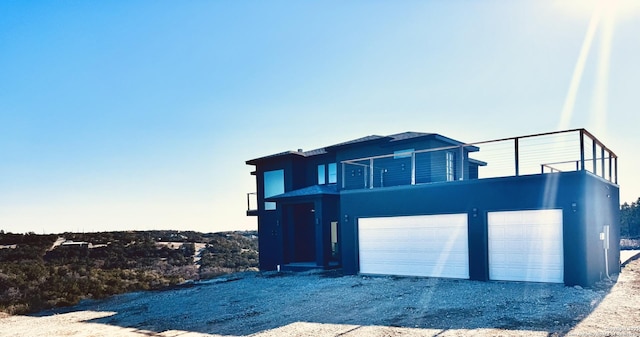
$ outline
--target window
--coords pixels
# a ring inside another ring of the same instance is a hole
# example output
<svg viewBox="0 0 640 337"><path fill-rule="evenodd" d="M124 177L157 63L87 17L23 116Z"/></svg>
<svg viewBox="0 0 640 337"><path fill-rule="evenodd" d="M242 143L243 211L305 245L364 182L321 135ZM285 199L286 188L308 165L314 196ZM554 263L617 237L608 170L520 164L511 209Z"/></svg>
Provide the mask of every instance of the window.
<svg viewBox="0 0 640 337"><path fill-rule="evenodd" d="M284 170L275 170L273 171L268 171L264 172L264 197L267 198L284 193ZM265 210L276 210L276 202L265 202Z"/></svg>
<svg viewBox="0 0 640 337"><path fill-rule="evenodd" d="M331 163L329 164L328 165L328 183L330 184L337 183L337 164L335 163Z"/></svg>
<svg viewBox="0 0 640 337"><path fill-rule="evenodd" d="M337 163L330 163L328 164L322 164L318 165L317 174L318 172L318 184L321 185L328 183L328 184L332 184L337 183Z"/></svg>
<svg viewBox="0 0 640 337"><path fill-rule="evenodd" d="M455 160L454 153L452 152L446 152L446 180L449 181L454 181L455 179L454 158Z"/></svg>
<svg viewBox="0 0 640 337"><path fill-rule="evenodd" d="M408 158L412 157L412 153L415 151L412 147L412 149L406 149L402 150L394 151L394 159L407 158Z"/></svg>
<svg viewBox="0 0 640 337"><path fill-rule="evenodd" d="M317 169L318 173L318 184L321 185L325 184L326 182L325 169L325 165L323 164L320 165L319 164Z"/></svg>
<svg viewBox="0 0 640 337"><path fill-rule="evenodd" d="M330 223L331 231L331 254L332 258L337 258L338 256L339 251L338 236L338 222L334 221Z"/></svg>

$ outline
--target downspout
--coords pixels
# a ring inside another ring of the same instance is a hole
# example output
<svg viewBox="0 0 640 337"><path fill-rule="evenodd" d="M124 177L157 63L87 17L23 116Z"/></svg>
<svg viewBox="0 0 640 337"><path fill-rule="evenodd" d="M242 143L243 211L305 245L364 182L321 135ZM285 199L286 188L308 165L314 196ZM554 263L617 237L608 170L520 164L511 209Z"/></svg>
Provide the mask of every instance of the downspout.
<svg viewBox="0 0 640 337"><path fill-rule="evenodd" d="M609 240L609 230L610 226L609 225L605 225L603 229L602 237L603 243L604 252L605 264L605 272L608 280L612 280L609 274L608 258Z"/></svg>
<svg viewBox="0 0 640 337"><path fill-rule="evenodd" d="M611 278L609 274L608 261L608 249L606 248L604 249L605 265L605 270L607 278L607 279L611 280Z"/></svg>

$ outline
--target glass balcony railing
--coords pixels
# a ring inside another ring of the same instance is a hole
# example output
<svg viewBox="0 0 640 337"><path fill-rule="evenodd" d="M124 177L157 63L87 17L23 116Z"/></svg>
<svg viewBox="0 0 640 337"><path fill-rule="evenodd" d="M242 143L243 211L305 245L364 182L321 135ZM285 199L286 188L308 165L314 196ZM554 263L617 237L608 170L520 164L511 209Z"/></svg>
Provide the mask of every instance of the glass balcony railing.
<svg viewBox="0 0 640 337"><path fill-rule="evenodd" d="M564 131L554 132L531 135L416 151L412 150L402 151L391 154L341 161L341 188L347 190L421 184L483 178L502 177L584 170L611 182L617 185L617 155L584 128Z"/></svg>

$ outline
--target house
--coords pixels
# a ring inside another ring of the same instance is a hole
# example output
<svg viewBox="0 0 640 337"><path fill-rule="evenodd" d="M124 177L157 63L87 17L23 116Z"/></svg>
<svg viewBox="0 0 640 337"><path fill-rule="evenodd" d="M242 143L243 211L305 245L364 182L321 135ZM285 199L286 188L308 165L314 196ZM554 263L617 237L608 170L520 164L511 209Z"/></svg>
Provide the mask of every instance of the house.
<svg viewBox="0 0 640 337"><path fill-rule="evenodd" d="M74 247L85 248L89 248L90 244L91 243L85 242L76 241L70 240L66 240L60 244L63 247Z"/></svg>
<svg viewBox="0 0 640 337"><path fill-rule="evenodd" d="M619 271L619 188L617 178L617 156L586 129L571 130L515 137L469 144L434 133L407 132L386 136L369 136L310 151L289 151L249 160L246 164L255 166L256 192L247 194L248 216L258 216L260 270L302 270L312 268L342 268L345 273L459 278L485 281L492 280L546 282L588 286Z"/></svg>

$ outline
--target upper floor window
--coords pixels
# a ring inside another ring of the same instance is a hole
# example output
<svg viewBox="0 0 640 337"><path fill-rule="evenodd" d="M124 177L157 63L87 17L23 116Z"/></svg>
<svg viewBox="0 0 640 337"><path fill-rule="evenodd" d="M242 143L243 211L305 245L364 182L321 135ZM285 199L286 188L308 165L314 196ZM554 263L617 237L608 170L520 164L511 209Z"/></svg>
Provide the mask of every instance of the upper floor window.
<svg viewBox="0 0 640 337"><path fill-rule="evenodd" d="M267 198L284 193L284 170L275 170L273 171L268 171L264 172L264 197ZM265 210L276 210L276 202L265 202Z"/></svg>
<svg viewBox="0 0 640 337"><path fill-rule="evenodd" d="M329 164L328 165L328 183L330 184L337 183L337 164L335 163L331 163Z"/></svg>
<svg viewBox="0 0 640 337"><path fill-rule="evenodd" d="M449 181L454 181L455 179L455 172L454 161L455 159L454 154L455 153L447 151L449 152L446 152L446 180Z"/></svg>
<svg viewBox="0 0 640 337"><path fill-rule="evenodd" d="M326 182L326 174L325 165L323 164L319 165L318 165L317 169L318 173L318 184L321 185L325 184Z"/></svg>
<svg viewBox="0 0 640 337"><path fill-rule="evenodd" d="M328 184L332 184L337 183L337 163L331 163L329 164L322 164L318 165L317 169L318 177L318 185Z"/></svg>

